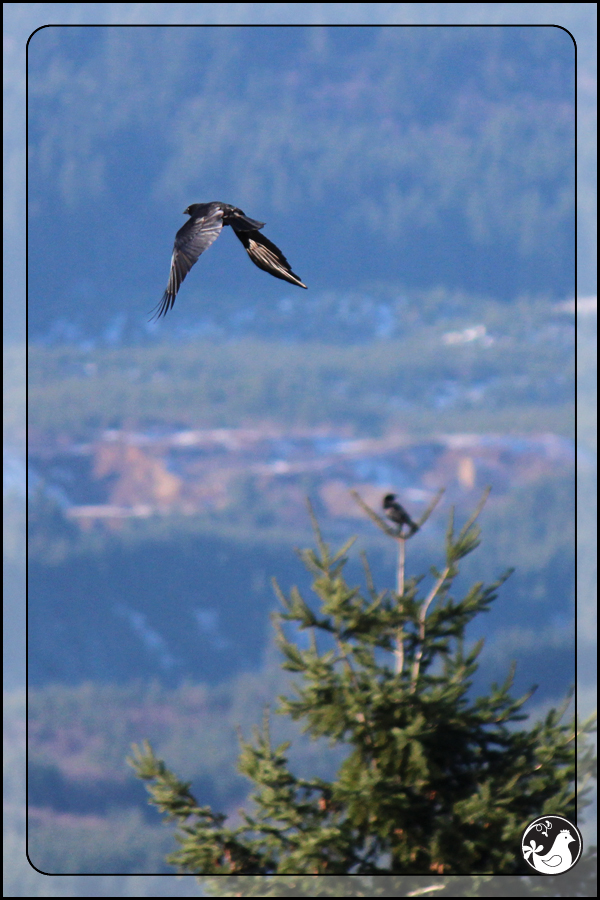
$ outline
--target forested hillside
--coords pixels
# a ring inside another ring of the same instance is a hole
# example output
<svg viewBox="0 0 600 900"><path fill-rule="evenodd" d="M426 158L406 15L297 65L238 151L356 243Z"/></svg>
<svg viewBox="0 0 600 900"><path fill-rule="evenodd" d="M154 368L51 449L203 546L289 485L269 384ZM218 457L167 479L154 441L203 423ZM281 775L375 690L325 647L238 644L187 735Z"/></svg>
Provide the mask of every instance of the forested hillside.
<svg viewBox="0 0 600 900"><path fill-rule="evenodd" d="M140 333L165 287L174 232L183 224L182 210L192 202L219 200L241 206L248 214L268 223L267 233L285 252L310 289L303 297L253 269L228 232L210 250L190 279L162 333L183 324L206 330L227 324L234 329L262 317L276 303L326 306L380 293L396 299L405 291L443 289L490 296L508 303L524 293L560 299L573 291L574 237L574 47L571 37L559 28L400 28L257 28L251 29L45 29L34 36L29 49L29 322L32 336L94 337L105 328L113 339L125 328Z"/></svg>

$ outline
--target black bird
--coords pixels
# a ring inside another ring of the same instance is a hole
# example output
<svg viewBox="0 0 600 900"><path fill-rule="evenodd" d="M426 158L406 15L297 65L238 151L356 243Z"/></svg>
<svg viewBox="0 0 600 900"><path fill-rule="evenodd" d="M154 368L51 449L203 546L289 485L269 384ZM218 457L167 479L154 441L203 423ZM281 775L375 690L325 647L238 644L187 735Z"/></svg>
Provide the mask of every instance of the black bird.
<svg viewBox="0 0 600 900"><path fill-rule="evenodd" d="M382 504L388 519L399 526L401 531L403 525L409 526L411 530L407 537L411 536L417 531L419 527L410 517L406 511L396 499L396 494L387 494L384 498Z"/></svg>
<svg viewBox="0 0 600 900"><path fill-rule="evenodd" d="M292 270L287 260L278 247L260 233L265 223L251 219L240 209L225 203L211 202L191 205L183 212L191 217L176 234L168 286L157 308L155 318L161 318L174 304L176 295L187 274L203 252L217 239L224 225L230 225L235 233L246 249L250 258L255 265L276 277L305 288L307 287Z"/></svg>

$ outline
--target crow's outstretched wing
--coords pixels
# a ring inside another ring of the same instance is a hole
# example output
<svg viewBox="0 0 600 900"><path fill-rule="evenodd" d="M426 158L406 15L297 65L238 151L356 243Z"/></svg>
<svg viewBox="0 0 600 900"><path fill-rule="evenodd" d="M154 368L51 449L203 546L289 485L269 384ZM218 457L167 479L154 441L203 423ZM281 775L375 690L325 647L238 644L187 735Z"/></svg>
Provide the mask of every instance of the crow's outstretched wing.
<svg viewBox="0 0 600 900"><path fill-rule="evenodd" d="M264 224L249 217L239 208L219 202L191 204L184 212L191 217L176 234L168 286L160 302L155 309L153 318L157 319L165 315L174 304L177 293L187 274L203 252L216 240L224 225L230 225L245 248L253 263L273 276L305 288L307 287L292 270L286 258L276 245L266 238L260 231Z"/></svg>
<svg viewBox="0 0 600 900"><path fill-rule="evenodd" d="M307 287L292 270L288 261L279 248L267 238L259 230L243 230L236 228L235 222L230 222L235 233L244 246L250 258L255 265L276 277L305 288Z"/></svg>
<svg viewBox="0 0 600 900"><path fill-rule="evenodd" d="M184 279L201 254L214 242L221 232L223 225L223 210L216 204L206 204L207 212L203 215L193 215L182 227L177 233L175 239L168 285L153 317L157 319L164 315L174 304L177 293Z"/></svg>

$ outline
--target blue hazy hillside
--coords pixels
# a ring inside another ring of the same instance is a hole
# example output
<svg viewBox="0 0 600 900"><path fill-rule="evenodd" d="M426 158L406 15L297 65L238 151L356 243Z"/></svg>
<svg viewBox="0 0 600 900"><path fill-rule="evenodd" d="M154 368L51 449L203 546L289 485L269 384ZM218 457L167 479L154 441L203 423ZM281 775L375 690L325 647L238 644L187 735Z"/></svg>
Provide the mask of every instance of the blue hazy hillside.
<svg viewBox="0 0 600 900"><path fill-rule="evenodd" d="M87 335L123 316L142 327L166 285L174 233L185 221L181 211L192 202L215 200L233 203L268 224L266 230L310 288L309 296L253 267L228 229L191 272L164 327L194 322L219 309L231 321L307 297L316 305L357 292L387 297L439 287L508 301L526 293L561 298L573 292L574 240L574 44L568 33L556 27L342 27L168 28L50 26L34 34L29 45L29 323L33 338L55 331L67 339L79 325Z"/></svg>

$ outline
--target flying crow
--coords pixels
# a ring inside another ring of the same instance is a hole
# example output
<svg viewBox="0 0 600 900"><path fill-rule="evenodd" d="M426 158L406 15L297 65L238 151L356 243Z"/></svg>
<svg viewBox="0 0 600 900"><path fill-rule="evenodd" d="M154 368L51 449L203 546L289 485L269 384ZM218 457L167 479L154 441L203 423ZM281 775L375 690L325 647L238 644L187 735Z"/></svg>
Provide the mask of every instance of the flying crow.
<svg viewBox="0 0 600 900"><path fill-rule="evenodd" d="M191 217L176 234L168 286L157 308L155 318L161 318L174 304L176 295L182 282L199 257L218 237L224 225L230 225L255 265L276 277L305 288L307 287L292 270L287 260L278 247L260 233L265 223L251 219L239 208L220 202L191 204L183 213Z"/></svg>
<svg viewBox="0 0 600 900"><path fill-rule="evenodd" d="M387 494L383 500L383 507L386 512L386 516L390 521L399 526L399 530L402 530L403 525L409 526L411 530L405 537L410 537L417 531L419 526L412 520L406 511L396 499L396 494Z"/></svg>

